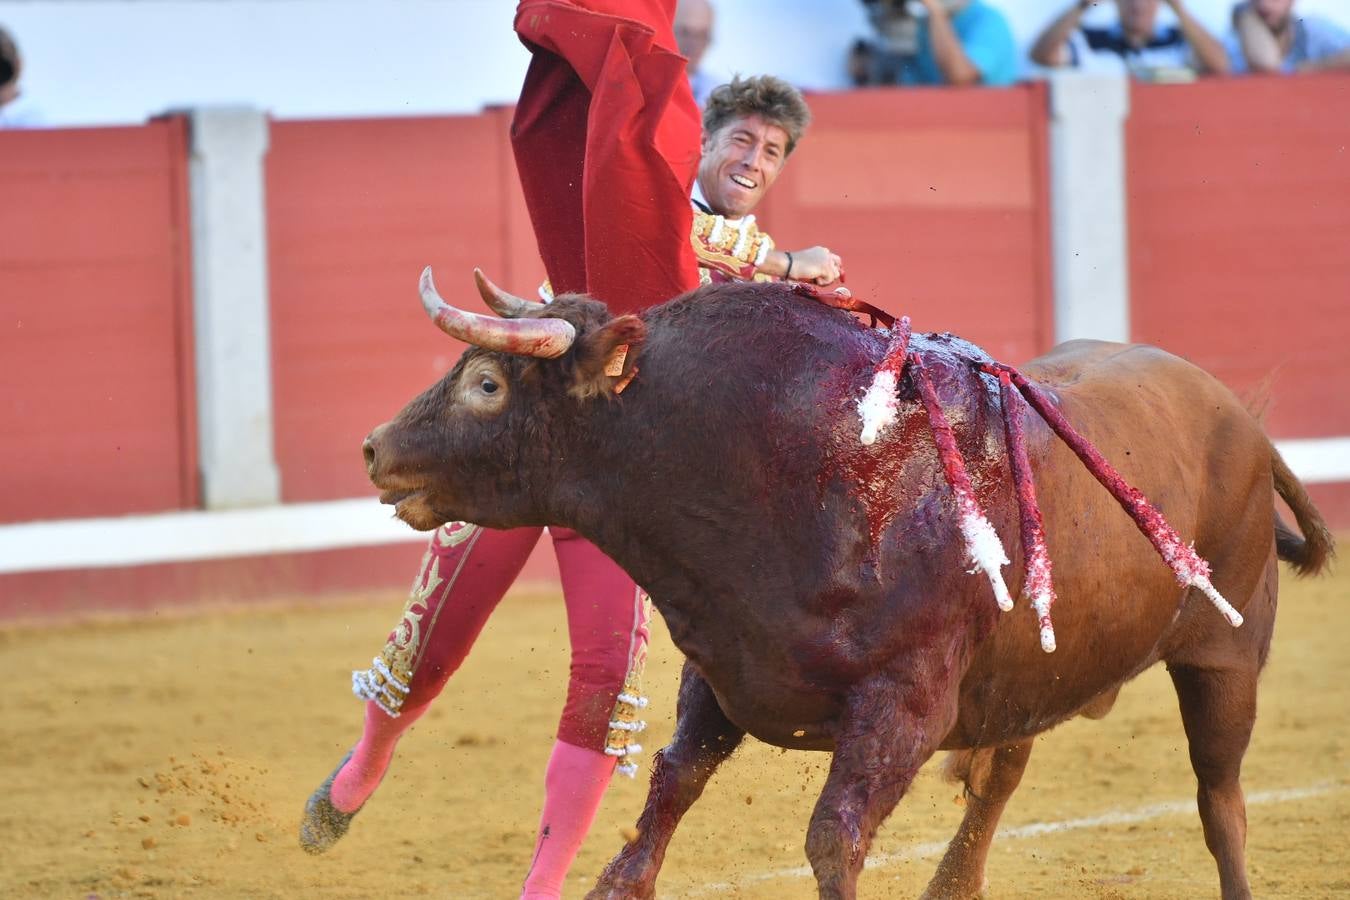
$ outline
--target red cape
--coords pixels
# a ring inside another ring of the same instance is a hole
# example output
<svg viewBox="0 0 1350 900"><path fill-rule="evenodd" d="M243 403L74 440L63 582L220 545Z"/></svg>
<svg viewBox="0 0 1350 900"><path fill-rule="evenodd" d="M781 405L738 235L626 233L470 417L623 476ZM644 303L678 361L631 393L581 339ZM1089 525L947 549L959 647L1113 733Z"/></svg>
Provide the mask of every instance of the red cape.
<svg viewBox="0 0 1350 900"><path fill-rule="evenodd" d="M698 286L697 262L689 242L693 216L688 199L700 155L701 117L688 84L685 59L677 53L672 27L675 0L520 0L514 29L533 54L512 123L512 146L540 253L555 292L589 292L616 313L639 311Z"/></svg>

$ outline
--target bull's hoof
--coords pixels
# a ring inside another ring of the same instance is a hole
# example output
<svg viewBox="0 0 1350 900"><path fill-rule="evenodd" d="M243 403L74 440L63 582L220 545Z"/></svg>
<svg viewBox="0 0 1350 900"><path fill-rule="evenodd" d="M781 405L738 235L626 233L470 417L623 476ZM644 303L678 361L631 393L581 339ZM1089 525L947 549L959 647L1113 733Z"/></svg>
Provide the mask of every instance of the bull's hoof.
<svg viewBox="0 0 1350 900"><path fill-rule="evenodd" d="M651 888L641 888L632 886L610 885L600 886L598 885L586 894L585 900L651 900L655 895Z"/></svg>
<svg viewBox="0 0 1350 900"><path fill-rule="evenodd" d="M655 893L654 878L645 880L641 879L635 880L611 876L604 872L595 887L585 895L585 900L653 900Z"/></svg>
<svg viewBox="0 0 1350 900"><path fill-rule="evenodd" d="M357 812L345 813L337 809L331 801L331 788L336 777L353 754L349 750L340 763L306 802L304 814L299 831L299 842L302 849L311 854L317 855L326 852L344 836Z"/></svg>
<svg viewBox="0 0 1350 900"><path fill-rule="evenodd" d="M976 900L988 896L989 886L989 881L987 877L981 876L976 887L976 882L969 879L960 879L942 880L936 877L929 883L919 900Z"/></svg>

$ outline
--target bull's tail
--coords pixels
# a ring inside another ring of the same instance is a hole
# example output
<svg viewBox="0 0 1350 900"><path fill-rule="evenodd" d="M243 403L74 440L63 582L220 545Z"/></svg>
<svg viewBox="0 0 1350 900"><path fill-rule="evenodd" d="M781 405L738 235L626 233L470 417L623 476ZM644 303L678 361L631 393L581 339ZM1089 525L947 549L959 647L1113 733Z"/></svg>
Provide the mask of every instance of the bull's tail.
<svg viewBox="0 0 1350 900"><path fill-rule="evenodd" d="M1311 501L1303 485L1288 467L1278 451L1272 446L1272 468L1275 490L1293 512L1301 534L1297 533L1285 524L1276 510L1275 515L1276 548L1278 557L1293 565L1298 574L1305 576L1315 575L1324 569L1334 554L1334 540L1325 522Z"/></svg>

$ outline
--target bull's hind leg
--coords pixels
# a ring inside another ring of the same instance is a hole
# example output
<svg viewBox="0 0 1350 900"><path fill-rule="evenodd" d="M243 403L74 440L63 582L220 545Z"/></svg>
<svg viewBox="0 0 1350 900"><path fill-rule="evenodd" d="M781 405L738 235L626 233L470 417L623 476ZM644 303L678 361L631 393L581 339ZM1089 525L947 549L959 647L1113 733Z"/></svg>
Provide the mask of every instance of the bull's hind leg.
<svg viewBox="0 0 1350 900"><path fill-rule="evenodd" d="M966 811L957 833L952 840L935 874L923 894L923 898L970 898L978 896L983 889L985 864L999 819L1009 799L1019 784L1030 756L1033 738L1023 742L994 748L985 748L960 755L968 768L959 774L965 785Z"/></svg>
<svg viewBox="0 0 1350 900"><path fill-rule="evenodd" d="M922 764L934 751L956 715L950 680L938 677L903 683L884 673L852 687L836 738L836 747L826 785L816 805L808 830L806 851L816 877L820 898L851 900L855 897L857 880L875 832L906 791Z"/></svg>
<svg viewBox="0 0 1350 900"><path fill-rule="evenodd" d="M710 688L689 662L683 668L677 707L676 729L670 744L655 755L648 797L637 826L638 834L607 866L588 898L650 898L669 842L681 818L698 798L715 769L732 754L743 738L744 732L727 719Z"/></svg>
<svg viewBox="0 0 1350 900"><path fill-rule="evenodd" d="M1242 605L1245 623L1235 631L1213 615L1211 632L1193 639L1169 654L1165 661L1178 697L1191 763L1198 781L1197 802L1207 846L1217 863L1223 900L1237 900L1251 897L1245 866L1246 813L1239 773L1255 721L1258 676L1268 654L1274 620L1278 583L1277 563L1271 553L1247 603ZM1230 596L1239 593L1228 586Z"/></svg>
<svg viewBox="0 0 1350 900"><path fill-rule="evenodd" d="M1197 801L1206 843L1218 866L1223 900L1237 900L1251 897L1245 869L1246 816L1244 795L1239 781L1241 764L1255 719L1257 671L1204 669L1174 664L1168 668L1178 695L1192 766L1198 781Z"/></svg>

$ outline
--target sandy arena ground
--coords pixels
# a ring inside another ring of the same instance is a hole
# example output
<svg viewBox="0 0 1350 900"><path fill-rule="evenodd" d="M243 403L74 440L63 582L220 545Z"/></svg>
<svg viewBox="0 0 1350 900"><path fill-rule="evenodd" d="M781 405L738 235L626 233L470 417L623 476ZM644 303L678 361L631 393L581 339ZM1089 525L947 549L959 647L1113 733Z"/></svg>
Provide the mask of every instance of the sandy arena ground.
<svg viewBox="0 0 1350 900"><path fill-rule="evenodd" d="M366 597L353 604L165 616L147 620L0 630L4 739L0 743L0 776L6 789L0 817L0 897L19 897L514 897L532 849L542 773L565 681L565 629L558 597L509 596L439 703L405 739L389 776L342 843L326 857L312 859L297 848L295 832L303 802L357 736L361 709L348 692L349 670L369 662L401 610L402 597ZM1176 703L1165 673L1157 667L1126 688L1109 719L1073 722L1041 739L991 857L989 897L1192 898L1218 896L1216 871L1204 846ZM1344 676L1350 644L1350 567L1330 577L1300 583L1286 573L1274 654L1264 678L1261 713L1244 774L1248 796L1250 872L1259 897L1350 897L1350 684ZM750 740L718 774L677 833L658 888L661 897L805 898L815 896L802 847L806 822L823 779L827 756L780 751ZM879 835L861 891L868 898L915 896L960 817L956 788L939 780L933 761ZM581 897L641 809L646 779L616 781L569 882L568 897ZM649 674L648 748L661 747L670 733L680 659L658 623Z"/></svg>

